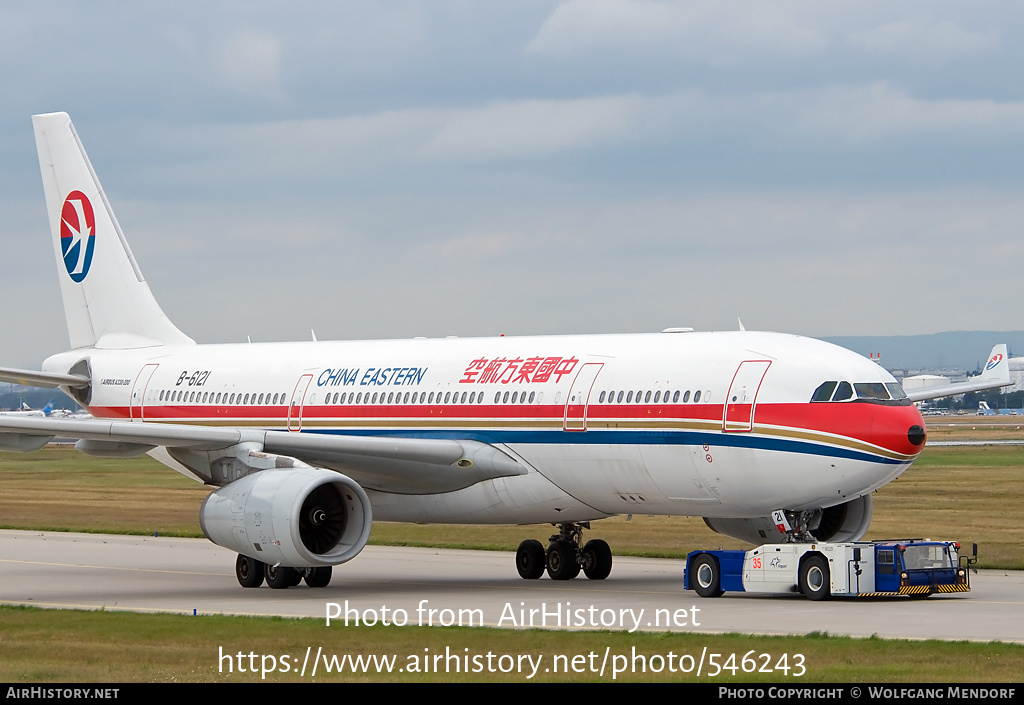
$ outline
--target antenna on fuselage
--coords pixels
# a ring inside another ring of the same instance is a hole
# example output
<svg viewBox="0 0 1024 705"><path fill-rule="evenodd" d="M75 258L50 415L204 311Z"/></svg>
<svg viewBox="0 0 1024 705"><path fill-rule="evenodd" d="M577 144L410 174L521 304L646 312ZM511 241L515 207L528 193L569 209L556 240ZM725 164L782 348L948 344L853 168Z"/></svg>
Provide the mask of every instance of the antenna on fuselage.
<svg viewBox="0 0 1024 705"><path fill-rule="evenodd" d="M738 317L737 319L739 327L740 332L745 332L746 329L742 323L741 319Z"/></svg>

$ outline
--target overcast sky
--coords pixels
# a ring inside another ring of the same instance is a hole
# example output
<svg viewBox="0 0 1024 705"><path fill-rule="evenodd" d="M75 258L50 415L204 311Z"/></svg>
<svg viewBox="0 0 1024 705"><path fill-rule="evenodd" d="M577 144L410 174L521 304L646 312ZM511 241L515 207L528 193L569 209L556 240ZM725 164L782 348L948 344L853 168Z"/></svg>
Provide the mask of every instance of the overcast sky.
<svg viewBox="0 0 1024 705"><path fill-rule="evenodd" d="M430 2L210 3L5 2L0 7L0 301L0 365L32 367L68 345L31 126L33 112L69 112L152 289L173 322L200 342L307 339L425 336L654 331L671 326L765 329L819 336L911 334L961 329L1024 329L1020 290L1024 223L1024 6L981 2L664 2L611 0Z"/></svg>

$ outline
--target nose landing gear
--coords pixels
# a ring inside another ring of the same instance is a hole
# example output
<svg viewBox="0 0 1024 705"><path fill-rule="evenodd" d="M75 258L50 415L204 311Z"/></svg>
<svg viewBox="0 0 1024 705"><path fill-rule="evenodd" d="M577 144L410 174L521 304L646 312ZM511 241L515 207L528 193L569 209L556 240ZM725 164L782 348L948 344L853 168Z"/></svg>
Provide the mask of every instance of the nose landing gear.
<svg viewBox="0 0 1024 705"><path fill-rule="evenodd" d="M589 579L603 580L610 574L612 563L612 553L607 543L600 539L593 539L584 544L582 540L582 530L591 528L588 522L558 524L559 533L550 537L546 553L540 541L533 539L523 541L517 550L516 563L520 576L525 579L539 579L547 569L549 577L554 580L568 580L577 577L581 570Z"/></svg>

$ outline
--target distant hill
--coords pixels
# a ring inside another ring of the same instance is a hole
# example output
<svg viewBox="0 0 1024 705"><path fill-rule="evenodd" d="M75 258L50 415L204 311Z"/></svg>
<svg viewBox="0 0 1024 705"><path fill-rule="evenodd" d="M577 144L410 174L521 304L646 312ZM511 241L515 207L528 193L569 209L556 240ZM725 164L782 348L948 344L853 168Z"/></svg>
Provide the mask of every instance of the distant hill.
<svg viewBox="0 0 1024 705"><path fill-rule="evenodd" d="M1011 357L1024 354L1024 331L954 331L933 334L904 336L851 336L829 337L823 339L867 356L872 353L881 355L881 364L888 369L914 370L929 369L960 369L966 371L977 371L987 360L987 356L992 346L998 343L1007 343Z"/></svg>

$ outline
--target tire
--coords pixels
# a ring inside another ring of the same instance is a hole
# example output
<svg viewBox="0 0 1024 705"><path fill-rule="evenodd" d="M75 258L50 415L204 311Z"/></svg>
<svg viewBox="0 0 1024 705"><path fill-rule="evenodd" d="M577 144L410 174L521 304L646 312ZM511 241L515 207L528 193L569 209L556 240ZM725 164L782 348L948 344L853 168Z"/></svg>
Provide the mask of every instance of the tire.
<svg viewBox="0 0 1024 705"><path fill-rule="evenodd" d="M329 584L332 577L332 566L318 567L310 569L305 576L304 579L308 587L315 588L321 588L325 587Z"/></svg>
<svg viewBox="0 0 1024 705"><path fill-rule="evenodd" d="M236 577L240 585L244 588L258 588L263 584L265 576L265 567L263 563L255 559L239 554L236 560Z"/></svg>
<svg viewBox="0 0 1024 705"><path fill-rule="evenodd" d="M516 567L521 578L530 580L539 579L544 573L546 566L546 556L542 544L534 539L523 541L519 546L516 555Z"/></svg>
<svg viewBox="0 0 1024 705"><path fill-rule="evenodd" d="M721 571L719 562L717 558L708 554L703 554L696 557L691 565L690 580L691 586L700 597L720 597L724 592L721 586Z"/></svg>
<svg viewBox="0 0 1024 705"><path fill-rule="evenodd" d="M546 567L550 578L554 580L567 580L575 578L580 573L580 566L577 561L575 547L573 543L565 541L557 541L549 545L546 558Z"/></svg>
<svg viewBox="0 0 1024 705"><path fill-rule="evenodd" d="M612 566L612 551L605 541L598 539L594 539L585 544L582 551L583 570L587 578L593 580L603 580L609 576Z"/></svg>
<svg viewBox="0 0 1024 705"><path fill-rule="evenodd" d="M812 600L818 601L829 600L831 596L831 578L828 562L822 555L810 555L801 564L799 576L799 587L804 596Z"/></svg>
<svg viewBox="0 0 1024 705"><path fill-rule="evenodd" d="M268 586L274 589L284 589L292 586L294 578L297 574L294 568L281 566L273 566L269 564L265 566L265 576Z"/></svg>

